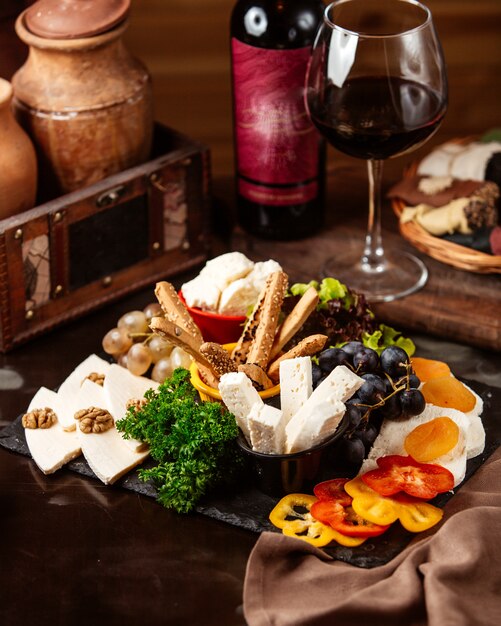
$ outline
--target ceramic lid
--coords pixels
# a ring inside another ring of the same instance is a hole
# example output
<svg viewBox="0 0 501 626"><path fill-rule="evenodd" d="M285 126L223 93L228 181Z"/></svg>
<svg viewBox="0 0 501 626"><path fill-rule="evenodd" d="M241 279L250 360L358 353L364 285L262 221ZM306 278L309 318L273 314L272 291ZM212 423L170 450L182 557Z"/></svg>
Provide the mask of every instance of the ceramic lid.
<svg viewBox="0 0 501 626"><path fill-rule="evenodd" d="M130 0L38 0L25 12L25 19L26 27L34 34L38 36L53 39L68 39L81 38L99 34L109 30L126 17L130 7Z"/></svg>

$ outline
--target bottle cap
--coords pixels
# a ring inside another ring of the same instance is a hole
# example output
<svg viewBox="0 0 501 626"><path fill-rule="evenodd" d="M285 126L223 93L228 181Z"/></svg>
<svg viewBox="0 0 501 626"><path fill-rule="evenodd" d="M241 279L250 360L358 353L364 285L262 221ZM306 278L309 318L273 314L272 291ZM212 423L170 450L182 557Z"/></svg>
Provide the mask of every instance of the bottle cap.
<svg viewBox="0 0 501 626"><path fill-rule="evenodd" d="M38 0L25 12L25 19L26 27L35 35L51 39L67 39L82 38L99 34L107 31L126 18L130 7L130 0L69 0Z"/></svg>

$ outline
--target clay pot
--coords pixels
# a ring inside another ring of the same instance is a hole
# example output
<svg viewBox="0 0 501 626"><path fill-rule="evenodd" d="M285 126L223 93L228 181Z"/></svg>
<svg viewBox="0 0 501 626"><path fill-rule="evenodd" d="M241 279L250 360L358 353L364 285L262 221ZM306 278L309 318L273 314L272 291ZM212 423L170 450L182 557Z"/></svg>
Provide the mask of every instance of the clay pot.
<svg viewBox="0 0 501 626"><path fill-rule="evenodd" d="M68 39L53 39L37 36L26 28L24 11L16 21L16 33L29 47L28 59L13 77L14 103L16 115L33 140L39 157L41 197L46 200L67 192L87 186L115 173L146 161L150 155L153 127L151 80L146 68L130 55L120 39L127 27L126 20L105 32L94 36Z"/></svg>
<svg viewBox="0 0 501 626"><path fill-rule="evenodd" d="M11 108L12 88L9 82L0 78L0 220L32 208L35 204L37 181L37 165L35 151L30 139L16 121Z"/></svg>

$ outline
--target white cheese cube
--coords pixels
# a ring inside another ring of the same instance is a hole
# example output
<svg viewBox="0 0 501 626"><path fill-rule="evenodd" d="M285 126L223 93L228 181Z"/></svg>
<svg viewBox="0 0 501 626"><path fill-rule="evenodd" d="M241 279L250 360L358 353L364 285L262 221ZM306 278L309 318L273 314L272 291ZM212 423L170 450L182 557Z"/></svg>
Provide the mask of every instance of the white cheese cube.
<svg viewBox="0 0 501 626"><path fill-rule="evenodd" d="M217 312L221 295L221 291L214 281L209 278L203 278L199 276L194 279L183 284L181 290L183 296L188 306L192 308L199 308L206 311L213 312Z"/></svg>
<svg viewBox="0 0 501 626"><path fill-rule="evenodd" d="M238 425L242 431L248 442L250 442L250 432L248 422L248 416L253 406L263 404L263 402L257 391L252 384L251 380L242 372L222 374L218 387L224 403L230 412L234 414Z"/></svg>
<svg viewBox="0 0 501 626"><path fill-rule="evenodd" d="M287 432L286 450L290 453L299 452L319 445L328 439L336 430L345 412L345 405L340 401L334 398L328 400L317 404L312 409L307 418L303 423L301 429L296 431L291 430Z"/></svg>
<svg viewBox="0 0 501 626"><path fill-rule="evenodd" d="M243 254L239 252L231 252L219 256L208 261L200 273L200 277L205 279L209 278L218 286L221 291L232 282L240 278L247 276L253 269L254 263Z"/></svg>
<svg viewBox="0 0 501 626"><path fill-rule="evenodd" d="M282 454L284 449L284 442L285 434L283 418L283 414L281 410L262 403L257 403L253 405L248 416L248 420L252 449L258 452L268 454Z"/></svg>
<svg viewBox="0 0 501 626"><path fill-rule="evenodd" d="M303 405L292 417L286 426L286 450L289 452L297 448L296 441L301 441L301 433L314 409L318 405L325 402L333 404L337 401L344 403L347 400L359 389L363 383L363 379L356 375L348 368L344 366L337 366L329 375L313 392L308 399Z"/></svg>
<svg viewBox="0 0 501 626"><path fill-rule="evenodd" d="M223 290L219 303L219 313L223 315L234 316L238 316L247 315L248 310L254 305L257 300L259 293L253 282L247 278L238 279L230 284Z"/></svg>
<svg viewBox="0 0 501 626"><path fill-rule="evenodd" d="M61 400L56 393L42 386L30 402L27 412L37 409L49 408L53 410L57 417L58 421L49 428L43 429L24 429L27 444L33 459L44 474L51 474L68 462L81 454L81 447L75 430L71 431L64 431L59 421L59 416L63 410Z"/></svg>
<svg viewBox="0 0 501 626"><path fill-rule="evenodd" d="M312 391L312 367L310 357L299 357L285 360L280 363L280 388L281 408L284 415L284 421L286 425L289 422L292 416L301 408L311 395Z"/></svg>
<svg viewBox="0 0 501 626"><path fill-rule="evenodd" d="M110 363L94 354L92 354L78 365L60 386L57 393L62 402L63 409L61 414L58 418L61 425L65 430L75 430L75 422L73 416L76 410L74 407L74 402L84 380L92 373L94 373L106 375L110 367Z"/></svg>
<svg viewBox="0 0 501 626"><path fill-rule="evenodd" d="M282 268L279 263L274 260L270 260L262 262L258 262L254 264L254 268L247 277L249 279L254 283L256 290L260 293L265 284L267 277L271 274L275 272L282 271Z"/></svg>

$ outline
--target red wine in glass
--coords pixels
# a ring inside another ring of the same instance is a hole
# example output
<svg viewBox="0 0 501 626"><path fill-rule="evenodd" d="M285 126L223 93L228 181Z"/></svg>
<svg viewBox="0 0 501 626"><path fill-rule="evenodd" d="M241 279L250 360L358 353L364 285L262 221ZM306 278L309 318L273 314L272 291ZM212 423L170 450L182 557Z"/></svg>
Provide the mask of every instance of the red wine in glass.
<svg viewBox="0 0 501 626"><path fill-rule="evenodd" d="M326 261L322 274L336 277L367 296L370 301L390 301L415 292L426 283L428 272L422 260L406 251L384 251L381 232L381 190L383 160L404 154L419 147L438 129L447 109L447 79L444 58L429 9L416 0L337 0L327 7L312 50L306 84L307 110L314 125L333 147L351 156L367 160L369 179L369 207L368 226L362 253L355 256L344 240L336 248L336 255Z"/></svg>
<svg viewBox="0 0 501 626"><path fill-rule="evenodd" d="M318 105L315 101L310 103L311 120L331 145L343 152L357 158L366 159L385 159L402 154L421 145L434 133L445 115L446 103L442 94L416 82L400 78L390 77L371 76L358 77L348 81L340 88L331 85L326 90L323 103Z"/></svg>

